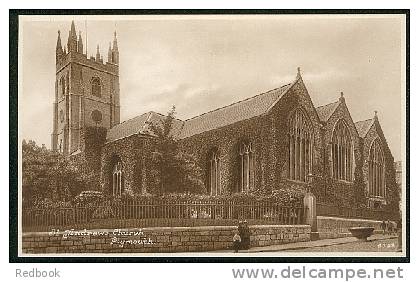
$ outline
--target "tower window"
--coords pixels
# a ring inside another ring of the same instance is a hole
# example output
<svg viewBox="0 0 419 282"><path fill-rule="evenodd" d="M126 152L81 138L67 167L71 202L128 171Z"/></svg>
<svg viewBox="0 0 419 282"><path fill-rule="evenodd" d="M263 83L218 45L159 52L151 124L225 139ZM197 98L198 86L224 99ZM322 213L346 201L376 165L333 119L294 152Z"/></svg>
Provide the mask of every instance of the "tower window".
<svg viewBox="0 0 419 282"><path fill-rule="evenodd" d="M97 97L101 97L101 83L99 78L95 77L94 77L91 82L91 91L92 95Z"/></svg>

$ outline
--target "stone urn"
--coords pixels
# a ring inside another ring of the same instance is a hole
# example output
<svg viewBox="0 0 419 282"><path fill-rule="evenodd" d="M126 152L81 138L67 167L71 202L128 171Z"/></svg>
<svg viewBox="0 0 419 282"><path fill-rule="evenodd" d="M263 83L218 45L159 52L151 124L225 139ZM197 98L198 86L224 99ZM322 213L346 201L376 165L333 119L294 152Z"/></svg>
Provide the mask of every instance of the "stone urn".
<svg viewBox="0 0 419 282"><path fill-rule="evenodd" d="M367 241L367 238L373 234L374 228L372 227L351 227L353 228L349 228L349 230L353 236L360 240L365 241Z"/></svg>

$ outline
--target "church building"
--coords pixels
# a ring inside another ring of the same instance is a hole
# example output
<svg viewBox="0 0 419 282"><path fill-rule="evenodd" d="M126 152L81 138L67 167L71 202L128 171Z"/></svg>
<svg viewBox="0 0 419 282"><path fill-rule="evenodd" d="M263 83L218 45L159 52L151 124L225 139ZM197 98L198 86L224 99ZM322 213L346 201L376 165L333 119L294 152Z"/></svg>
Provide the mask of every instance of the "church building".
<svg viewBox="0 0 419 282"><path fill-rule="evenodd" d="M315 193L320 200L340 199L349 203L365 198L365 203L371 207L384 207L392 196L388 189L395 181L394 161L376 112L368 120L354 121L346 104L344 94L337 95L336 100L326 105L314 106L299 68L294 80L277 88L186 120L175 119L173 133L182 151L193 155L198 163L205 171L206 192L210 195L218 195L249 192L256 189L270 191L283 186L306 190L310 182L318 183ZM56 73L52 144L52 148L66 155L85 158L91 167L100 173L100 188L105 193L117 196L124 194L152 194L156 191L150 178L150 169L148 165L153 157L155 138L149 124L164 119L164 115L151 111L125 121L120 122L119 53L116 32L105 60L98 47L96 56L88 57L80 33L78 37L73 21L68 38L67 45L63 47L59 31L56 49Z"/></svg>

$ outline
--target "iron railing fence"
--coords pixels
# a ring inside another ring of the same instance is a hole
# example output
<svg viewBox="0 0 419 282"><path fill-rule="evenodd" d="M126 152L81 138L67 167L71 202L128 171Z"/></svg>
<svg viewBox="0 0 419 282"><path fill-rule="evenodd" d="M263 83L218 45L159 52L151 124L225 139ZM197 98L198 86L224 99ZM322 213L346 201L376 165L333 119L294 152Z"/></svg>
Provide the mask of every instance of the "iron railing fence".
<svg viewBox="0 0 419 282"><path fill-rule="evenodd" d="M49 231L53 229L67 230L72 229L91 229L136 227L140 228L149 227L180 226L200 226L237 225L240 220L247 220L249 224L273 224L278 225L291 224L304 224L304 209L302 205L282 205L272 200L263 200L259 201L249 200L234 201L226 200L176 200L148 199L146 200L124 200L119 202L111 201L96 205L80 205L72 207L48 208L22 208L22 223L23 231Z"/></svg>

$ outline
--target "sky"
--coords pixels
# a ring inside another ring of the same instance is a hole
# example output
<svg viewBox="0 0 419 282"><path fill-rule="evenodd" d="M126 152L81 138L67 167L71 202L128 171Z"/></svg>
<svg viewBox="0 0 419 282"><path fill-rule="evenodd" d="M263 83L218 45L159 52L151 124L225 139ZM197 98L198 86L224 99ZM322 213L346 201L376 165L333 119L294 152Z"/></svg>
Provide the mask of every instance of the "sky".
<svg viewBox="0 0 419 282"><path fill-rule="evenodd" d="M20 25L19 46L19 126L21 139L31 139L50 148L52 127L55 74L55 51L57 31L61 31L62 44L66 45L71 19L75 20L77 33L81 31L85 46L86 32L88 41L88 55L95 55L98 43L103 57L107 59L107 49L116 29L120 56L120 88L121 122L151 110L165 114L175 104L178 119L186 119L281 86L294 81L298 66L315 107L337 101L342 91L354 122L372 118L375 110L395 160L401 160L401 138L404 128L402 115L405 115L404 64L403 19L397 16L298 16L277 15L273 16L175 16L107 17L49 16L23 17Z"/></svg>

